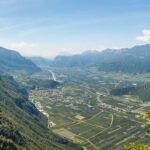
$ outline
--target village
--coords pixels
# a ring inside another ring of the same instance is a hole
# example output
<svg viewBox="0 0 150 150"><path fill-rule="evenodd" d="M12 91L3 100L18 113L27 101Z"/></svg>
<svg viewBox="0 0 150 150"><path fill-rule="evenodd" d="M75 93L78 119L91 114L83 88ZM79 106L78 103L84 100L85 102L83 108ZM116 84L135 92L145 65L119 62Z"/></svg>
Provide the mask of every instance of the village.
<svg viewBox="0 0 150 150"><path fill-rule="evenodd" d="M65 95L65 94L62 90L58 89L46 89L48 90L42 89L44 90L36 90L32 91L32 94L30 96L30 100L33 101L33 100L36 96L40 97L44 97L50 99L51 99L52 102L59 102L67 104L76 104L78 105L86 103L83 101L85 100L80 99L76 99L70 96Z"/></svg>

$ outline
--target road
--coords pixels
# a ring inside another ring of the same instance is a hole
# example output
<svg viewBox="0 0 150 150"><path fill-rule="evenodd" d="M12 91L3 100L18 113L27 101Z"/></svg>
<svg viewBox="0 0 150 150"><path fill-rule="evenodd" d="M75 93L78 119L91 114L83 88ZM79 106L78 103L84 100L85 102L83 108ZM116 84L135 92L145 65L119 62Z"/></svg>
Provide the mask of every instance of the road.
<svg viewBox="0 0 150 150"><path fill-rule="evenodd" d="M47 71L52 75L52 79L55 81L57 81L56 76L54 72L50 70ZM51 77L48 78L51 79Z"/></svg>
<svg viewBox="0 0 150 150"><path fill-rule="evenodd" d="M113 113L112 116L112 120L111 118L110 128L112 126L114 118Z"/></svg>
<svg viewBox="0 0 150 150"><path fill-rule="evenodd" d="M102 97L102 94L98 92L96 93L97 95L97 102L103 103L100 98L101 95Z"/></svg>

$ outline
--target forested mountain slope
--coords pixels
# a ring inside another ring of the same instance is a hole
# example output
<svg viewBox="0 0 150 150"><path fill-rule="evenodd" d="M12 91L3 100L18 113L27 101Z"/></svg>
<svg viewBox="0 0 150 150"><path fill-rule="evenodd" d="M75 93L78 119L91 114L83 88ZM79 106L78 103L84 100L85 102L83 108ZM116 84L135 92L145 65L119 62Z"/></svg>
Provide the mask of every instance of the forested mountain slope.
<svg viewBox="0 0 150 150"><path fill-rule="evenodd" d="M63 150L76 150L80 149L80 147L69 142L55 135L48 129L47 128L47 119L37 110L33 104L28 101L28 95L25 89L21 87L14 81L12 77L8 76L0 76L0 149L3 150Z"/></svg>
<svg viewBox="0 0 150 150"><path fill-rule="evenodd" d="M20 55L18 52L6 49L2 47L0 47L0 72L9 73L12 71L17 71L15 70L23 71L28 73L32 73L40 71L40 68L35 65L32 61Z"/></svg>
<svg viewBox="0 0 150 150"><path fill-rule="evenodd" d="M110 93L113 95L119 95L117 96L122 95L133 95L137 96L144 101L150 101L150 83L148 83L146 84L134 87L133 86L131 87L132 86L128 87L129 86L120 88L113 89Z"/></svg>

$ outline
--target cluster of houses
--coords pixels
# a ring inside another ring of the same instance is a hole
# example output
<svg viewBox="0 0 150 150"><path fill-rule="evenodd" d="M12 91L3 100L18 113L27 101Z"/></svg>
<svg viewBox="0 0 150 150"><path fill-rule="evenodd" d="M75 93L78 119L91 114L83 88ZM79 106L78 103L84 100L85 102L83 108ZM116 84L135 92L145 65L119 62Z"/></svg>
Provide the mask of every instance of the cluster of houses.
<svg viewBox="0 0 150 150"><path fill-rule="evenodd" d="M48 90L36 90L32 92L34 92L33 96L34 94L34 97L43 97L50 98L52 101L59 102L67 104L74 104L79 105L84 103L84 100L80 99L74 99L74 98L70 96L66 96L62 90L56 89L50 89ZM33 97L30 97L31 100Z"/></svg>
<svg viewBox="0 0 150 150"><path fill-rule="evenodd" d="M115 111L126 112L129 110L121 108L120 108L116 106L113 106L109 104L101 102L101 103L98 104L98 107L106 109L111 109Z"/></svg>

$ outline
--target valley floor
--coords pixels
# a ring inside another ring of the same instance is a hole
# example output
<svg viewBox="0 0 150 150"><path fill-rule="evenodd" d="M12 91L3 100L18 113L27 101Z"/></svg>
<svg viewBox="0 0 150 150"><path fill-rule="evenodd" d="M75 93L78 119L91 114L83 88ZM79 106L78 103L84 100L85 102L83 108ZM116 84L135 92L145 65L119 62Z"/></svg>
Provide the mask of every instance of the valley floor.
<svg viewBox="0 0 150 150"><path fill-rule="evenodd" d="M143 113L150 108L150 103L142 102L138 97L129 95L121 96L114 96L110 95L110 90L115 87L121 84L131 84L136 83L136 81L132 81L130 75L128 81L126 76L121 80L118 74L118 79L112 74L99 73L88 70L75 70L61 69L53 68L53 72L48 72L51 74L46 78L54 78L58 80L62 84L56 89L38 89L30 91L30 99L36 106L40 111L48 117L48 122L49 126L53 131L55 133L62 137L66 138L71 141L79 144L83 146L85 150L114 150L118 150L122 149L124 144L131 142L149 144L149 139L145 132L141 127L143 123L142 121L136 118L136 115Z"/></svg>

